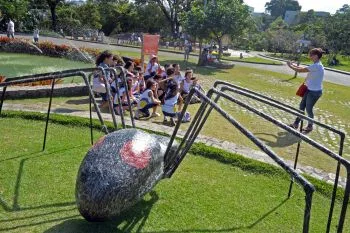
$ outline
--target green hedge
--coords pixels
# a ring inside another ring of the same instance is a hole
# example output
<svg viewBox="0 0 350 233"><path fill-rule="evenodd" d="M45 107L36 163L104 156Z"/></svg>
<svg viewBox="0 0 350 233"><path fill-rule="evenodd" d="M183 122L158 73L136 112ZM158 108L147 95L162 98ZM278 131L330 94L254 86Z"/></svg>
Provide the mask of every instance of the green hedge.
<svg viewBox="0 0 350 233"><path fill-rule="evenodd" d="M275 166L251 159L217 148L205 145L204 143L194 143L189 152L195 156L201 156L209 159L213 159L219 162L227 164L255 174L261 174L273 177L276 176L286 179L290 179L289 175L281 169ZM90 120L87 118L73 116L69 116L57 114L50 114L50 122L56 124L69 125L77 127L90 127ZM46 121L46 114L35 112L11 111L3 111L0 117L17 118L21 118L31 120ZM333 191L333 186L330 184L305 174L302 175L311 182L319 193L330 198ZM93 118L92 124L94 129L101 130L101 126L99 121ZM344 193L344 189L339 187L338 186L337 199L342 200ZM114 130L113 124L107 121L105 123L110 132ZM161 135L166 136L167 134L149 130L141 129L150 133L155 133Z"/></svg>

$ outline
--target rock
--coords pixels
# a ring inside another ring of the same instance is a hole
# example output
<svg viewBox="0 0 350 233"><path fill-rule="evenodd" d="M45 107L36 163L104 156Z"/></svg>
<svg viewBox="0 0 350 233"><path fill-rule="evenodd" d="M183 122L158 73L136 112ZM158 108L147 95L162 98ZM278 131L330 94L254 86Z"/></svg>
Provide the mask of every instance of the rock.
<svg viewBox="0 0 350 233"><path fill-rule="evenodd" d="M103 221L117 216L123 211L128 209L141 200L144 195L152 190L159 180L163 179L164 167L164 155L169 142L169 138L149 134L140 130L132 129L124 129L112 133L100 138L88 152L81 164L78 174L76 184L76 200L79 211L84 218L89 221ZM173 146L170 154L174 154L175 146Z"/></svg>

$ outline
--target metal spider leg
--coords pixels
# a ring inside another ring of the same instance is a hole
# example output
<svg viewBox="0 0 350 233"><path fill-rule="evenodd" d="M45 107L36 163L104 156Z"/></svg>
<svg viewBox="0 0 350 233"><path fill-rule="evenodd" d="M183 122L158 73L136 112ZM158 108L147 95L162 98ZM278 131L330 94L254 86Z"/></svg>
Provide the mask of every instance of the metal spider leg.
<svg viewBox="0 0 350 233"><path fill-rule="evenodd" d="M303 112L291 106L260 94L245 88L229 83L220 81L216 81L214 86L224 85L220 88L222 92L228 91L240 95L247 97L266 104L273 107L291 114L300 118L304 120L311 121L316 125L337 134L340 138L338 154L340 156L342 156L343 152L345 137L345 133L331 126L318 121L314 119L308 117L302 114ZM326 233L330 232L331 223L333 215L336 196L339 179L341 163L338 161L335 176L335 178L331 200L330 209L327 224L327 228ZM296 169L300 150L300 145L301 141L299 141L297 147L295 159L294 164L294 169ZM288 193L288 197L290 197L292 189L293 183L293 177L291 180L290 187ZM301 121L300 130L301 133L303 126L303 121Z"/></svg>
<svg viewBox="0 0 350 233"><path fill-rule="evenodd" d="M295 179L303 188L305 192L305 200L304 221L303 232L309 232L309 224L311 212L312 199L312 195L315 189L311 183L302 176L297 173L294 169L290 167L274 152L231 116L226 112L212 100L210 98L214 92L217 96L215 100L217 101L221 94L214 89L210 89L206 96L195 89L192 89L189 95L189 99L195 94L201 98L203 102L193 121L182 142L180 145L184 145L184 148L180 148L173 159L166 168L165 173L167 177L171 177L178 167L181 162L184 158L204 124L211 111L214 109L227 120L236 128L247 137L257 146L268 155L281 167ZM170 142L168 149L172 144L181 123L181 121L178 121ZM188 102L187 100L182 112L180 118L184 115ZM205 113L207 106L210 106L209 110Z"/></svg>

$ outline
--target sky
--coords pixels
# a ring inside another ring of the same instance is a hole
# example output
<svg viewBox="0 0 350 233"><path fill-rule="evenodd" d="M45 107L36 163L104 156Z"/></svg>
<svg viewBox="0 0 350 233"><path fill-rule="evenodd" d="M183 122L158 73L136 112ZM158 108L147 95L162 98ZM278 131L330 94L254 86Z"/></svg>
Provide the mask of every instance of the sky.
<svg viewBox="0 0 350 233"><path fill-rule="evenodd" d="M350 0L298 0L299 3L302 7L301 11L307 11L311 9L313 9L316 11L325 11L329 12L333 14L340 8L345 4L350 4ZM255 8L254 11L257 12L263 12L265 11L265 7L264 7L266 2L269 2L269 0L244 0L245 3L250 6Z"/></svg>

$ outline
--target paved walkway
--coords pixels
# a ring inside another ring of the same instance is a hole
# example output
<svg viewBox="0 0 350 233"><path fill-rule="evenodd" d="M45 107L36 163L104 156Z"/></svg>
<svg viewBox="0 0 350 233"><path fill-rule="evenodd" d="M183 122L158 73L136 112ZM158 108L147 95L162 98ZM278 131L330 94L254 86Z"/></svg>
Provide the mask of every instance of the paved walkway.
<svg viewBox="0 0 350 233"><path fill-rule="evenodd" d="M230 142L202 135L199 135L195 142L200 142L204 143L209 146L211 146L244 156L244 157L256 160L273 165L278 166L269 156L262 152ZM335 175L336 174L323 172L322 170L317 169L310 166L302 166L298 165L297 172L301 173L305 173L314 177L332 184L334 183ZM151 129L155 131L165 133L171 136L173 128L167 126L154 123L147 121L136 121L136 126L140 128ZM5 110L11 110L32 111L46 113L47 111L46 107L38 105L26 106L19 104L8 104L7 105L5 101L3 108ZM76 111L68 112L58 108L52 108L52 113L54 113L72 116L76 116L89 118L89 111ZM111 114L102 113L104 120L112 122ZM345 187L346 183L346 179L340 176L339 186ZM178 135L179 137L183 137L186 131L179 130ZM292 167L295 162L287 160L283 160ZM131 121L128 117L126 120L127 125L131 125ZM97 115L93 112L93 118L97 119ZM120 122L120 118L118 117L117 121Z"/></svg>
<svg viewBox="0 0 350 233"><path fill-rule="evenodd" d="M138 48L127 47L105 44L94 43L82 41L77 41L68 39L47 37L42 36L39 40L48 40L53 42L57 44L66 44L70 45L74 47L88 47L93 48L104 49L117 50L121 52L126 51L132 52L136 52L140 53L140 49ZM290 75L294 75L294 71L293 71L286 65L281 66L271 65L265 65L246 63L238 62L234 63L238 66L242 66L271 71ZM346 86L350 86L350 75L341 74L331 71L325 71L325 80L329 82L337 84ZM177 58L183 59L183 54L178 54L167 52L159 52L159 56L171 56ZM32 35L19 35L18 38L32 39ZM306 77L306 74L300 74L301 77ZM0 36L7 36L4 34L0 34Z"/></svg>

